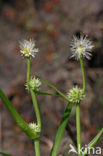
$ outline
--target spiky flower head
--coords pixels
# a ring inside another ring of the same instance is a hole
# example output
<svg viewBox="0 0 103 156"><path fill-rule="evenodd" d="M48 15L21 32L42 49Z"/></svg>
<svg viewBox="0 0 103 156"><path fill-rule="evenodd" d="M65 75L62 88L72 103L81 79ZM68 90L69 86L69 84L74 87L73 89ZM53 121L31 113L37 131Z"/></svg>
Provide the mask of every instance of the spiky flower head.
<svg viewBox="0 0 103 156"><path fill-rule="evenodd" d="M38 51L38 47L37 49L34 41L30 39L31 40L25 40L22 42L20 42L20 51L22 55L26 57L31 57L29 56L35 57L35 56Z"/></svg>
<svg viewBox="0 0 103 156"><path fill-rule="evenodd" d="M77 103L81 101L84 97L84 94L82 89L81 89L76 86L77 87L75 87L69 91L69 93L67 95L70 101L70 102Z"/></svg>
<svg viewBox="0 0 103 156"><path fill-rule="evenodd" d="M29 127L35 132L33 133L39 133L41 130L40 126L39 126L35 123L29 123Z"/></svg>
<svg viewBox="0 0 103 156"><path fill-rule="evenodd" d="M38 91L40 89L41 83L39 79L34 77L30 79L29 84L29 88L30 88L35 91ZM27 85L26 84L26 86L27 86ZM27 88L28 90L28 87Z"/></svg>
<svg viewBox="0 0 103 156"><path fill-rule="evenodd" d="M73 36L73 41L72 39L71 46L72 56L70 57L75 57L77 60L80 59L80 56L87 57L85 58L90 59L92 55L91 53L94 46L93 46L91 41L84 35L81 34L80 37Z"/></svg>

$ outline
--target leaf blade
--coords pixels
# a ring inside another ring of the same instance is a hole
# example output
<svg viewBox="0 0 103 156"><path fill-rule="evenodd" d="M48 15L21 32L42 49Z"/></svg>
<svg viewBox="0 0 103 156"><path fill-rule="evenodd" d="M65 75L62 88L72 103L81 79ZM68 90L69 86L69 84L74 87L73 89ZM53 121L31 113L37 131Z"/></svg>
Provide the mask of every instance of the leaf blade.
<svg viewBox="0 0 103 156"><path fill-rule="evenodd" d="M24 130L24 134L25 132L27 136L29 136L30 139L35 139L39 137L40 136L36 136L36 134L31 130L29 126L23 119L16 110L9 100L0 88L0 96L5 105L11 114L12 116L15 120L17 124L21 129L23 132Z"/></svg>
<svg viewBox="0 0 103 156"><path fill-rule="evenodd" d="M2 156L13 156L7 153L1 152L0 152L1 155L2 153Z"/></svg>
<svg viewBox="0 0 103 156"><path fill-rule="evenodd" d="M68 122L69 118L73 105L73 103L68 103L67 107L66 108L61 121L57 131L53 146L51 151L50 156L57 156L58 149L62 138L64 133L64 131Z"/></svg>

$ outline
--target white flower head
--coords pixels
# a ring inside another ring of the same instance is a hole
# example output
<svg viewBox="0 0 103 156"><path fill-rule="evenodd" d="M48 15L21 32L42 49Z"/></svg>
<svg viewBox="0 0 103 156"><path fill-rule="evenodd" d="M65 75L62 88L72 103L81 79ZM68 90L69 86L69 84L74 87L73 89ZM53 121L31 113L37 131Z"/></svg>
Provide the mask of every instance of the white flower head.
<svg viewBox="0 0 103 156"><path fill-rule="evenodd" d="M33 133L39 133L41 130L40 126L39 126L35 123L29 123L29 127L35 132Z"/></svg>
<svg viewBox="0 0 103 156"><path fill-rule="evenodd" d="M69 91L69 93L67 95L69 99L70 102L77 103L81 101L84 97L85 96L82 89L81 89L76 86L77 87L75 87Z"/></svg>
<svg viewBox="0 0 103 156"><path fill-rule="evenodd" d="M31 40L25 40L22 42L20 42L20 50L21 54L25 56L26 57L31 57L29 56L35 57L36 53L38 52L38 48L34 47L36 46L34 41L30 39Z"/></svg>
<svg viewBox="0 0 103 156"><path fill-rule="evenodd" d="M33 77L34 78L31 78L29 82L29 86L28 87L27 82L25 86L27 87L25 88L29 90L29 88L33 90L34 91L38 91L39 90L41 85L41 81L37 78Z"/></svg>
<svg viewBox="0 0 103 156"><path fill-rule="evenodd" d="M84 35L81 34L80 37L73 36L73 41L72 39L71 46L72 56L70 57L75 57L77 60L80 59L80 56L87 57L85 58L90 59L92 55L91 53L94 46L93 46L91 41Z"/></svg>

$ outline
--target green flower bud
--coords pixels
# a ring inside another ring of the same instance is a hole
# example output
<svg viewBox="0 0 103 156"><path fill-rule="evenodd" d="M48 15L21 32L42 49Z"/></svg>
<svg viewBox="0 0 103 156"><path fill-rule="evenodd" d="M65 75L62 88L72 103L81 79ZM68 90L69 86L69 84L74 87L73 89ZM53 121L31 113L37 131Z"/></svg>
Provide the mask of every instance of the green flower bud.
<svg viewBox="0 0 103 156"><path fill-rule="evenodd" d="M39 79L37 78L36 80L35 76L33 79L32 77L29 83L29 87L33 90L39 90L41 85L41 83Z"/></svg>
<svg viewBox="0 0 103 156"><path fill-rule="evenodd" d="M67 95L69 99L69 101L75 103L79 103L84 97L85 96L82 89L81 89L76 86L77 87L73 87L75 88L71 89Z"/></svg>
<svg viewBox="0 0 103 156"><path fill-rule="evenodd" d="M39 79L34 77L35 78L31 78L29 82L29 86L28 87L27 82L25 85L27 90L32 89L34 92L35 90L38 91L40 89L41 83Z"/></svg>

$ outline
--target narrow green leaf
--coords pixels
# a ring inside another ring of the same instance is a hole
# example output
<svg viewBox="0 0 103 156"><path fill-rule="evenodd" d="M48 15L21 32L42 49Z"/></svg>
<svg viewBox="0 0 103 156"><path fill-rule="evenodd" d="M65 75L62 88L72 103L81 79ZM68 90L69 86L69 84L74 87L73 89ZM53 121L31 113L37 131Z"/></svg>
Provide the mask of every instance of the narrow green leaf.
<svg viewBox="0 0 103 156"><path fill-rule="evenodd" d="M51 156L57 156L58 151L60 143L62 139L64 132L65 129L67 124L68 124L69 117L72 109L73 105L72 103L68 103L68 104L65 111L60 124L58 128L56 136L54 142L50 155Z"/></svg>
<svg viewBox="0 0 103 156"><path fill-rule="evenodd" d="M40 136L36 136L38 135L36 134L31 130L29 126L23 119L16 110L9 100L5 95L1 89L0 90L0 96L5 105L8 109L10 112L12 116L15 120L17 124L22 130L23 131L25 132L27 136L29 136L30 139L35 139L39 137Z"/></svg>
<svg viewBox="0 0 103 156"><path fill-rule="evenodd" d="M89 146L95 146L98 142L101 136L102 138L103 134L103 128L101 128L101 129L95 137L89 144Z"/></svg>
<svg viewBox="0 0 103 156"><path fill-rule="evenodd" d="M0 152L1 155L4 156L10 156L12 155L2 152Z"/></svg>
<svg viewBox="0 0 103 156"><path fill-rule="evenodd" d="M103 135L103 127L99 132L94 138L88 145L88 146L85 150L86 152L84 152L83 156L86 156L87 152L88 153L88 149L92 149L91 148L96 146L99 140Z"/></svg>
<svg viewBox="0 0 103 156"><path fill-rule="evenodd" d="M68 97L66 96L64 95L66 94L64 94L52 84L51 83L47 81L35 74L34 73L35 77L37 77L38 78L47 85L53 89L63 98L67 101L69 101Z"/></svg>

